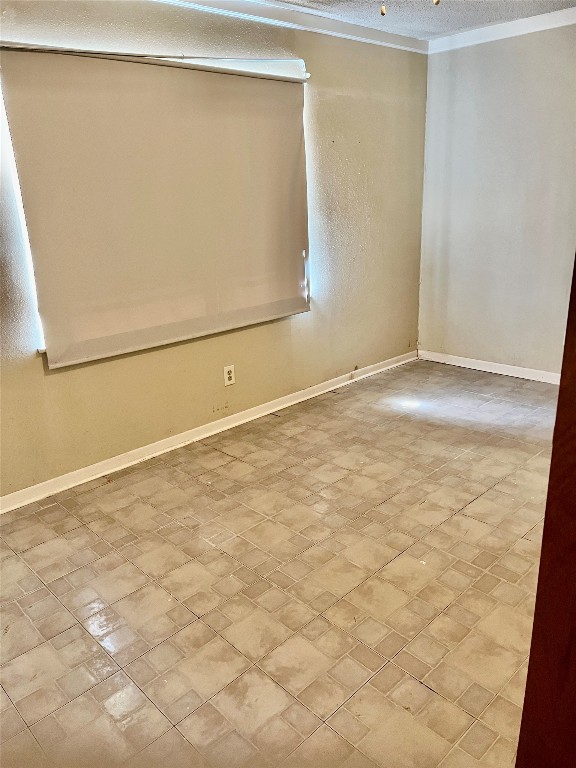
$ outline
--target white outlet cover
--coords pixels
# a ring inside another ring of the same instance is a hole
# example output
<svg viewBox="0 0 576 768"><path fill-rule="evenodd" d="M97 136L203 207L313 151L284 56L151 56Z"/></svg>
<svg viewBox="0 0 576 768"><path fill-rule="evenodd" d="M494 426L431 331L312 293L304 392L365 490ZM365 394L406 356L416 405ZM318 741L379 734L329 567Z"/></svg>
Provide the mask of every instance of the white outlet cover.
<svg viewBox="0 0 576 768"><path fill-rule="evenodd" d="M224 366L224 382L225 386L227 386L235 384L235 374L234 365Z"/></svg>

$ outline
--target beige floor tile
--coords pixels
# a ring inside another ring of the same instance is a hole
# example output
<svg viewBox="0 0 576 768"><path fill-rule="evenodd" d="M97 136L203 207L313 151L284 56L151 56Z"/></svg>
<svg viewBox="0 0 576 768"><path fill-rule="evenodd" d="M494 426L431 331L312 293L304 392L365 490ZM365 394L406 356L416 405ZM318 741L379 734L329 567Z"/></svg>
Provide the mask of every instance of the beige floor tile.
<svg viewBox="0 0 576 768"><path fill-rule="evenodd" d="M13 704L5 692L0 686L0 741L4 744L10 739L25 729L26 725Z"/></svg>
<svg viewBox="0 0 576 768"><path fill-rule="evenodd" d="M492 532L492 527L486 523L479 521L464 514L457 514L438 527L440 531L467 542L477 542Z"/></svg>
<svg viewBox="0 0 576 768"><path fill-rule="evenodd" d="M17 599L28 593L36 590L43 586L42 582L24 562L19 556L15 555L9 549L10 554L2 558L0 562L0 604Z"/></svg>
<svg viewBox="0 0 576 768"><path fill-rule="evenodd" d="M451 608L463 609L470 614L473 614L472 620L466 624L472 626L482 617L489 613L497 606L498 602L496 598L477 588L480 581L479 579L475 584L455 600L454 604Z"/></svg>
<svg viewBox="0 0 576 768"><path fill-rule="evenodd" d="M157 584L150 584L137 590L84 620L83 626L122 667L126 665L182 628L196 620L196 616Z"/></svg>
<svg viewBox="0 0 576 768"><path fill-rule="evenodd" d="M231 557L214 549L201 555L195 560L191 561L168 573L158 580L160 585L197 615L201 616L212 610L227 599L244 589L247 585L256 581L258 577Z"/></svg>
<svg viewBox="0 0 576 768"><path fill-rule="evenodd" d="M417 636L426 626L430 620L430 615L423 615L418 608L423 604L427 605L433 611L433 607L418 599L411 601L405 606L394 611L386 620L386 625L394 631L404 637L408 639L414 638L419 639ZM438 648L441 646L429 638L424 638L422 643L428 643L431 649L433 644ZM385 646L388 641L388 637L383 641Z"/></svg>
<svg viewBox="0 0 576 768"><path fill-rule="evenodd" d="M414 520L418 523L429 528L434 528L453 516L454 512L451 508L443 508L433 503L422 502L406 509L406 515Z"/></svg>
<svg viewBox="0 0 576 768"><path fill-rule="evenodd" d="M498 733L477 720L459 742L459 747L474 758L479 759L483 756L494 743L498 737Z"/></svg>
<svg viewBox="0 0 576 768"><path fill-rule="evenodd" d="M323 540L334 531L346 525L347 518L336 513L327 514L316 511L313 507L300 503L284 509L274 516L274 521L282 524L294 532L300 534L314 542Z"/></svg>
<svg viewBox="0 0 576 768"><path fill-rule="evenodd" d="M449 651L448 647L429 637L422 633L416 636L405 648L406 651L427 664L433 667L437 665L446 655Z"/></svg>
<svg viewBox="0 0 576 768"><path fill-rule="evenodd" d="M386 766L390 755L394 755L394 764L399 768L435 768L450 749L450 743L414 718L410 713L395 704L370 685L366 685L344 705L344 709L368 729L367 734L357 743L357 748L378 765ZM338 731L337 722L333 725L332 720L328 722Z"/></svg>
<svg viewBox="0 0 576 768"><path fill-rule="evenodd" d="M291 622L299 614L298 622L300 626L313 618L314 614L302 604L300 612L295 600L289 599L276 609L270 612L242 594L221 605L218 610L204 616L204 621L221 635L238 650L254 662L259 660L289 637L298 626L292 628L286 625L285 620Z"/></svg>
<svg viewBox="0 0 576 768"><path fill-rule="evenodd" d="M234 499L239 503L244 505L266 517L273 517L278 513L294 504L293 500L278 492L262 488L248 488L234 494Z"/></svg>
<svg viewBox="0 0 576 768"><path fill-rule="evenodd" d="M141 657L127 667L127 672L146 694L173 723L179 722L250 667L250 661L201 621L197 621L174 635Z"/></svg>
<svg viewBox="0 0 576 768"><path fill-rule="evenodd" d="M455 743L469 728L474 722L474 718L469 715L458 706L448 701L441 696L437 694L432 693L430 698L426 703L424 707L418 714L417 719L437 734L451 743Z"/></svg>
<svg viewBox="0 0 576 768"><path fill-rule="evenodd" d="M422 709L433 696L433 692L421 683L406 674L402 677L402 681L389 692L389 698L395 703L411 714L414 715L421 711ZM384 692L381 686L383 681L379 681L376 686L379 691Z"/></svg>
<svg viewBox="0 0 576 768"><path fill-rule="evenodd" d="M231 768L240 768L254 765L257 768L261 768L262 763L258 758L256 750L248 741L244 739L235 732L232 732L223 737L208 749L207 754L210 765L216 768L223 768L228 765Z"/></svg>
<svg viewBox="0 0 576 768"><path fill-rule="evenodd" d="M226 509L212 519L214 523L230 534L240 534L244 531L254 527L263 522L267 517L234 500L230 500L226 499ZM214 504L214 509L218 509L218 504ZM278 521L286 524L283 519Z"/></svg>
<svg viewBox="0 0 576 768"><path fill-rule="evenodd" d="M313 542L298 534L294 534L281 541L272 542L262 548L242 536L234 537L218 545L226 553L248 568L252 569L261 576L266 576L283 563L287 562L309 547Z"/></svg>
<svg viewBox="0 0 576 768"><path fill-rule="evenodd" d="M88 524L89 528L95 532L103 539L116 546L122 546L132 542L137 537L154 531L172 522L172 518L144 501L138 500L111 512L107 516L99 518Z"/></svg>
<svg viewBox="0 0 576 768"><path fill-rule="evenodd" d="M384 666L386 660L328 621L319 618L280 645L258 664L268 675L293 695L321 719L325 719L335 712L339 706Z"/></svg>
<svg viewBox="0 0 576 768"><path fill-rule="evenodd" d="M169 526L165 526L161 529L165 534L165 538L190 558L197 558L207 553L211 553L231 537L231 533L214 521L216 516L211 508L203 507L201 512L197 512L195 517L184 517L180 521ZM205 519L197 520L200 515Z"/></svg>
<svg viewBox="0 0 576 768"><path fill-rule="evenodd" d="M443 613L436 618L426 627L425 634L433 638L449 648L453 648L469 634L470 628L466 625Z"/></svg>
<svg viewBox="0 0 576 768"><path fill-rule="evenodd" d="M24 730L2 743L2 768L28 768L33 765L36 768L55 768L53 763L49 761L47 757L29 730Z"/></svg>
<svg viewBox="0 0 576 768"><path fill-rule="evenodd" d="M116 551L111 553L89 565L72 572L48 584L51 591L55 593L63 604L80 620L84 620L147 584L150 578Z"/></svg>
<svg viewBox="0 0 576 768"><path fill-rule="evenodd" d="M463 512L466 516L487 524L494 526L498 525L509 515L510 510L500 502L493 501L487 498L483 495L470 503Z"/></svg>
<svg viewBox="0 0 576 768"><path fill-rule="evenodd" d="M489 638L473 630L444 660L447 666L459 670L476 682L491 691L497 692L512 676L519 668L523 660L522 656L498 644Z"/></svg>
<svg viewBox="0 0 576 768"><path fill-rule="evenodd" d="M452 603L458 598L460 592L439 582L438 580L433 580L420 590L417 594L418 597L434 606L440 611L447 610Z"/></svg>
<svg viewBox="0 0 576 768"><path fill-rule="evenodd" d="M492 693L474 682L457 700L458 705L467 712L475 717L479 716L494 697Z"/></svg>
<svg viewBox="0 0 576 768"><path fill-rule="evenodd" d="M193 483L189 475L174 468L173 472L177 474L176 483L185 483L186 487L179 485L174 486L167 489L159 490L147 499L148 503L162 513L166 514L173 520L180 520L189 516L193 516L194 512L198 505L198 498L207 499L204 495L205 487L199 488L197 484Z"/></svg>
<svg viewBox="0 0 576 768"><path fill-rule="evenodd" d="M324 542L324 546L328 548L335 547L335 552L360 568L367 569L372 573L382 568L398 555L398 551L382 542L376 537L370 535L370 529L355 530L351 525L343 528L332 535L329 540Z"/></svg>
<svg viewBox="0 0 576 768"><path fill-rule="evenodd" d="M342 596L356 587L369 576L370 570L366 567L360 567L348 561L346 558L339 555L336 555L327 562L319 567L302 581L309 582L338 597Z"/></svg>
<svg viewBox="0 0 576 768"><path fill-rule="evenodd" d="M504 697L518 706L522 707L524 699L528 667L526 662L511 679L502 690L501 692Z"/></svg>
<svg viewBox="0 0 576 768"><path fill-rule="evenodd" d="M317 648L311 641L300 635L296 635L288 640L273 652L260 663L262 669L285 688L295 695L299 694L303 690L329 669L332 664L332 659Z"/></svg>
<svg viewBox="0 0 576 768"><path fill-rule="evenodd" d="M255 602L259 606L275 616L280 621L292 630L297 630L315 617L316 613L309 608L266 580L262 579L245 588L242 594Z"/></svg>
<svg viewBox="0 0 576 768"><path fill-rule="evenodd" d="M455 747L439 765L439 768L478 768L479 762L469 754L465 752L459 747Z"/></svg>
<svg viewBox="0 0 576 768"><path fill-rule="evenodd" d="M390 616L410 602L410 596L399 588L376 575L370 578L351 591L341 600L324 612L325 616L335 624L358 637L371 646L377 647L393 629L386 623ZM400 649L396 648L394 652Z"/></svg>
<svg viewBox="0 0 576 768"><path fill-rule="evenodd" d="M197 476L197 479L210 485L215 484L218 477L233 483L248 483L251 481L256 481L259 476L254 466L239 459L233 459L233 460L202 474Z"/></svg>
<svg viewBox="0 0 576 768"><path fill-rule="evenodd" d="M110 658L78 624L48 641L17 657L3 666L0 671L1 684L27 724L31 724L46 716L116 672L118 667Z"/></svg>
<svg viewBox="0 0 576 768"><path fill-rule="evenodd" d="M253 661L257 661L287 638L291 634L290 630L271 617L261 609L255 609L242 621L236 622L226 629L221 630L221 634L236 648Z"/></svg>
<svg viewBox="0 0 576 768"><path fill-rule="evenodd" d="M485 768L510 768L515 765L517 744L515 742L511 742L501 737L495 742L484 755L480 764Z"/></svg>
<svg viewBox="0 0 576 768"><path fill-rule="evenodd" d="M24 552L22 557L27 564L44 582L48 583L67 574L76 569L92 562L107 554L110 550L110 546L86 527L82 526L60 536L52 538Z"/></svg>
<svg viewBox="0 0 576 768"><path fill-rule="evenodd" d="M16 515L12 518L3 515L0 524L0 537L16 552L23 552L81 526L82 522L58 504L53 504L31 515Z"/></svg>
<svg viewBox="0 0 576 768"><path fill-rule="evenodd" d="M173 488L173 484L163 477L161 477L162 470L159 471L157 467L153 465L150 472L138 471L133 472L127 479L126 488L131 493L139 498L147 501L161 493L169 491Z"/></svg>
<svg viewBox="0 0 576 768"><path fill-rule="evenodd" d="M483 722L502 736L511 741L517 741L519 733L522 709L505 698L501 696L497 696L489 705L482 715L481 718Z"/></svg>
<svg viewBox="0 0 576 768"><path fill-rule="evenodd" d="M431 665L427 664L405 650L401 650L394 658L394 661L399 667L418 680L423 681L431 669Z"/></svg>
<svg viewBox="0 0 576 768"><path fill-rule="evenodd" d="M473 685L473 680L471 676L454 666L441 662L439 665L427 673L423 679L426 685L450 701L454 701L458 699Z"/></svg>
<svg viewBox="0 0 576 768"><path fill-rule="evenodd" d="M430 549L427 553L419 557L413 557L408 553L404 553L391 562L378 573L381 578L410 593L416 594L445 571L453 561L453 558L439 550Z"/></svg>
<svg viewBox="0 0 576 768"><path fill-rule="evenodd" d="M90 767L106 765L119 765L170 729L170 723L123 672L118 672L32 726L32 732L46 754L56 765Z"/></svg>
<svg viewBox="0 0 576 768"><path fill-rule="evenodd" d="M173 727L149 745L135 755L124 764L124 768L165 768L209 768L208 764L184 737L180 733L177 729Z"/></svg>
<svg viewBox="0 0 576 768"><path fill-rule="evenodd" d="M366 499L375 504L382 503L390 494L382 491L380 483L377 480L358 474L351 474L345 478L333 484L334 488L359 497Z"/></svg>
<svg viewBox="0 0 576 768"><path fill-rule="evenodd" d="M299 729L294 710L302 709L307 719L312 717L294 698L257 668L252 668L233 681L207 703L179 723L178 728L202 755L210 761L225 764L224 757L233 763L238 757L232 753L231 747L236 744L240 747L239 765L276 765L303 742L310 734L310 727L313 731L322 723L315 719L303 729Z"/></svg>
<svg viewBox="0 0 576 768"><path fill-rule="evenodd" d="M75 619L64 607L45 587L4 606L0 618L0 630L2 637L0 645L0 662L3 664L71 627L76 624Z"/></svg>
<svg viewBox="0 0 576 768"><path fill-rule="evenodd" d="M120 549L120 553L134 564L142 571L152 578L156 579L184 564L192 558L162 535L166 530L173 534L173 527L168 526L155 532L139 537L133 542Z"/></svg>
<svg viewBox="0 0 576 768"><path fill-rule="evenodd" d="M305 536L292 530L275 520L265 520L252 528L245 530L239 540L232 539L230 543L223 544L223 549L233 555L237 547L246 541L254 548L281 562L290 559L311 546L313 542ZM245 564L250 565L251 563L240 558Z"/></svg>
<svg viewBox="0 0 576 768"><path fill-rule="evenodd" d="M476 626L477 630L502 646L524 656L528 655L530 648L532 622L529 618L510 606L498 605L493 612L481 619Z"/></svg>
<svg viewBox="0 0 576 768"><path fill-rule="evenodd" d="M75 498L74 513L85 525L114 511L137 501L137 497L132 494L127 490L119 486L118 481L111 481ZM115 477L120 473L116 473Z"/></svg>
<svg viewBox="0 0 576 768"><path fill-rule="evenodd" d="M327 726L323 725L282 763L282 768L343 768L347 763L352 766L351 760L358 753L353 746Z"/></svg>
<svg viewBox="0 0 576 768"><path fill-rule="evenodd" d="M394 688L402 682L412 679L406 672L392 662L388 662L370 681L370 685L379 691L385 694L389 694Z"/></svg>
<svg viewBox="0 0 576 768"><path fill-rule="evenodd" d="M289 562L286 567L272 572L268 578L273 582L281 587L294 597L307 605L318 614L339 600L335 594L316 581L314 577L317 567L302 558ZM303 564L312 566L308 575L296 580L286 577L285 572ZM318 563L318 567L334 556L327 552L322 562ZM349 574L354 573L350 567ZM308 555L311 550L303 554Z"/></svg>

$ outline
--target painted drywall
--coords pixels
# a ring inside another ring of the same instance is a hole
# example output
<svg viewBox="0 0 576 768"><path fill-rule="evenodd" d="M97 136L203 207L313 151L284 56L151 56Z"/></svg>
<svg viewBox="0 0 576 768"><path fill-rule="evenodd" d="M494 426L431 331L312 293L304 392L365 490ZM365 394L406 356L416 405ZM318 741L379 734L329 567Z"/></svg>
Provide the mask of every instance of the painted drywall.
<svg viewBox="0 0 576 768"><path fill-rule="evenodd" d="M576 240L576 25L429 56L419 347L423 350L558 373L560 369Z"/></svg>
<svg viewBox="0 0 576 768"><path fill-rule="evenodd" d="M15 206L8 183L3 183L2 324L2 491L3 495L327 380L351 370L409 352L416 348L427 59L422 55L234 19L163 3L119 2L2 2L3 38L43 44L115 49L133 52L262 57L303 57L312 76L307 88L305 116L308 152L312 312L225 334L66 369L49 372L37 351L38 339ZM223 366L234 363L237 384L223 389Z"/></svg>

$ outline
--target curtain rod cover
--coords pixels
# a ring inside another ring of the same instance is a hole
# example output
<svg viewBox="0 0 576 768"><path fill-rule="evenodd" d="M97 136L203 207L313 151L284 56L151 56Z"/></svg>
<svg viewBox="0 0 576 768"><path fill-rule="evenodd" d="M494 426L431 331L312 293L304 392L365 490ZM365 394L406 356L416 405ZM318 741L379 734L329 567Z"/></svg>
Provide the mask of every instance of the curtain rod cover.
<svg viewBox="0 0 576 768"><path fill-rule="evenodd" d="M302 59L275 59L197 56L180 54L150 54L104 51L45 46L14 42L0 42L0 51L17 51L43 53L52 53L64 55L125 61L154 65L196 69L221 73L295 82L305 82L310 76Z"/></svg>

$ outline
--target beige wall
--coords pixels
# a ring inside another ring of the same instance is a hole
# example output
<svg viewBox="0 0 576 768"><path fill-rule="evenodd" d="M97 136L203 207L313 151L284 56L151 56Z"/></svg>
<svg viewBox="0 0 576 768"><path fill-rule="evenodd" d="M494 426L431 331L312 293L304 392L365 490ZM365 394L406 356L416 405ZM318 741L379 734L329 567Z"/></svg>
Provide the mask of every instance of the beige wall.
<svg viewBox="0 0 576 768"><path fill-rule="evenodd" d="M576 242L576 25L430 56L429 71L419 345L424 350L555 372L560 370L572 267Z"/></svg>
<svg viewBox="0 0 576 768"><path fill-rule="evenodd" d="M2 494L11 492L262 403L350 371L407 352L416 348L424 131L427 65L425 56L325 36L235 20L169 5L132 2L15 2L3 0L3 38L31 42L159 53L184 52L199 55L303 57L312 76L307 88L306 125L308 144L312 312L230 333L49 373L35 350L38 342L24 267L24 255L9 183L3 183L2 324ZM222 367L235 363L237 384L224 390Z"/></svg>

